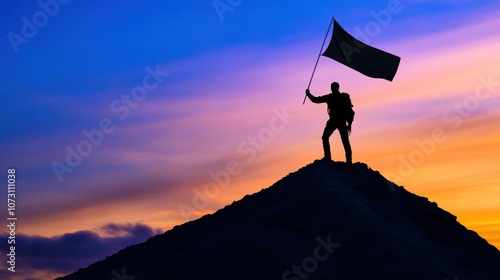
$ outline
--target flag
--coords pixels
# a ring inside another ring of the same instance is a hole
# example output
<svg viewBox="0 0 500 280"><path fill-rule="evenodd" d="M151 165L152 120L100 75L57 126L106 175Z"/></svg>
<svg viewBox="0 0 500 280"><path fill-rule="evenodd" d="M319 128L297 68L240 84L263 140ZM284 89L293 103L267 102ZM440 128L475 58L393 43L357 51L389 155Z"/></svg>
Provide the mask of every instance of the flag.
<svg viewBox="0 0 500 280"><path fill-rule="evenodd" d="M348 33L334 20L334 31L329 45L325 52L321 55L331 58L367 76L374 78L380 78L392 81L398 68L400 61L400 57L394 55L368 45L356 39Z"/></svg>

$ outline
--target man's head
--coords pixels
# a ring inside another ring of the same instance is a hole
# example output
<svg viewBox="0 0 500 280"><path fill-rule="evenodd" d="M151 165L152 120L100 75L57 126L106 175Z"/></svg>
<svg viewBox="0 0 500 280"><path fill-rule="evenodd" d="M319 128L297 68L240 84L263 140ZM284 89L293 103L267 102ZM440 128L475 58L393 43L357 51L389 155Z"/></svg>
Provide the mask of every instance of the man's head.
<svg viewBox="0 0 500 280"><path fill-rule="evenodd" d="M334 81L331 85L331 89L332 93L339 92L339 83L335 82Z"/></svg>

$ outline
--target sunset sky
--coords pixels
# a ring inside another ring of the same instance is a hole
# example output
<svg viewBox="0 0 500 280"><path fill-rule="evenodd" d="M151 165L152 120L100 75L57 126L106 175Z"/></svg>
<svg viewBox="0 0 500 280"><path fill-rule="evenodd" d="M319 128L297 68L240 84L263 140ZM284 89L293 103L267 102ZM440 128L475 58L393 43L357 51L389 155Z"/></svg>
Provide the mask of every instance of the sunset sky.
<svg viewBox="0 0 500 280"><path fill-rule="evenodd" d="M426 1L271 1L224 0L216 1L69 1L42 0L25 2L3 1L1 5L0 76L1 88L0 170L6 179L8 168L16 168L17 186L16 196L18 265L15 273L6 271L7 227L2 227L0 278L5 279L43 279L69 273L105 257L128 245L141 242L176 225L215 211L236 200L267 187L279 179L322 156L321 136L327 117L325 104L301 103L329 22L333 16L345 30L366 43L401 57L401 64L393 82L367 77L328 58L321 57L311 88L314 95L328 94L332 81L340 82L340 90L350 94L356 112L351 139L354 162L364 162L397 184L420 196L425 196L456 216L463 225L477 232L491 244L500 249L500 34L499 1ZM339 135L336 131L331 138L333 160L345 161ZM1 195L2 219L7 223L7 182L5 178Z"/></svg>

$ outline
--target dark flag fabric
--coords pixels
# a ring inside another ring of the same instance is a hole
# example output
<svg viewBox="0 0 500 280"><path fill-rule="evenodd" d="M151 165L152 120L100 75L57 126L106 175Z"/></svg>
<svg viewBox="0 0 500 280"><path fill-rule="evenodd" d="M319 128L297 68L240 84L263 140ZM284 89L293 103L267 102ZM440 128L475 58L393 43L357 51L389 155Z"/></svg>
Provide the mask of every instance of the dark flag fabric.
<svg viewBox="0 0 500 280"><path fill-rule="evenodd" d="M374 78L380 78L392 81L398 68L400 61L400 57L394 55L368 45L356 39L348 33L334 20L334 31L329 45L323 55L343 64L367 76Z"/></svg>

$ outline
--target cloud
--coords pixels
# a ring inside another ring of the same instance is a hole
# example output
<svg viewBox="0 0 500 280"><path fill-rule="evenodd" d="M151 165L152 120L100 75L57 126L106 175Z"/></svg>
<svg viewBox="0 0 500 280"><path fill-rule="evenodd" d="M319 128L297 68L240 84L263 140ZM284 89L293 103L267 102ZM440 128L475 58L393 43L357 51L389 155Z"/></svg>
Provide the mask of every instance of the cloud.
<svg viewBox="0 0 500 280"><path fill-rule="evenodd" d="M161 233L161 229L155 229L143 224L118 224L110 223L94 230L84 230L51 237L47 237L21 234L16 235L16 262L18 265L16 273L23 274L26 276L46 273L59 274L68 274L113 254L128 246L142 242L155 235ZM7 246L1 246L0 251L2 255L9 254ZM6 240L5 234L1 239Z"/></svg>

